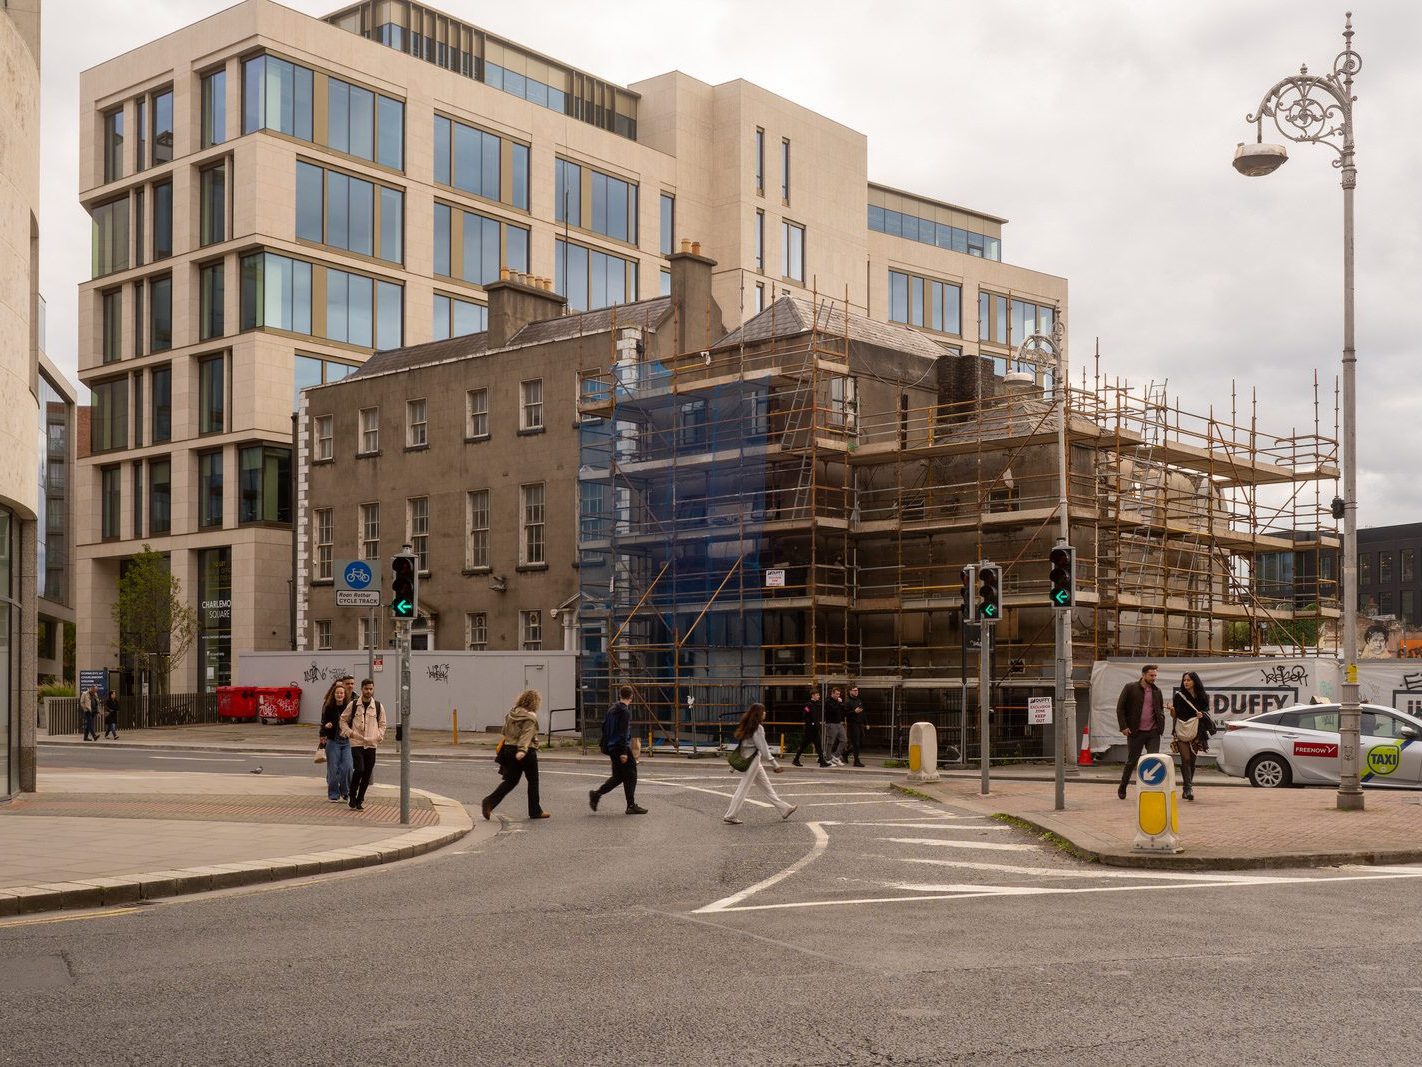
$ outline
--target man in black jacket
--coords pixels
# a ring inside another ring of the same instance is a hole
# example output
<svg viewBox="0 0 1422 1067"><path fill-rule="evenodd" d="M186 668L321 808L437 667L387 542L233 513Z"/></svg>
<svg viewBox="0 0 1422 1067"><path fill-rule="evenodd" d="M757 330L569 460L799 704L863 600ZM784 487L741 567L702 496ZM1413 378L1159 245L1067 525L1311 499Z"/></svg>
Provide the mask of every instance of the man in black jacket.
<svg viewBox="0 0 1422 1067"><path fill-rule="evenodd" d="M627 814L646 814L648 810L636 804L637 761L632 749L632 732L631 701L635 693L629 685L619 689L619 699L611 707L605 716L601 748L611 761L611 776L599 787L589 791L590 808L596 813L601 797L621 785L624 791Z"/></svg>
<svg viewBox="0 0 1422 1067"><path fill-rule="evenodd" d="M822 746L822 754L827 757L831 766L843 766L845 762L843 756L847 748L845 728L846 706L839 687L832 687L824 708L824 722Z"/></svg>
<svg viewBox="0 0 1422 1067"><path fill-rule="evenodd" d="M818 757L818 766L829 767L820 737L822 714L820 694L818 686L811 691L808 701L802 710L803 725L801 739L793 760L794 766L802 766L801 757L807 747L813 747Z"/></svg>
<svg viewBox="0 0 1422 1067"><path fill-rule="evenodd" d="M1118 790L1118 798L1124 799L1142 752L1158 753L1166 712L1161 690L1155 685L1158 667L1152 664L1143 667L1139 681L1124 685L1118 698L1117 709L1118 725L1127 740L1127 755Z"/></svg>
<svg viewBox="0 0 1422 1067"><path fill-rule="evenodd" d="M861 759L861 749L867 724L866 709L857 685L851 685L845 702L848 731L848 747L853 759L853 767L864 767Z"/></svg>

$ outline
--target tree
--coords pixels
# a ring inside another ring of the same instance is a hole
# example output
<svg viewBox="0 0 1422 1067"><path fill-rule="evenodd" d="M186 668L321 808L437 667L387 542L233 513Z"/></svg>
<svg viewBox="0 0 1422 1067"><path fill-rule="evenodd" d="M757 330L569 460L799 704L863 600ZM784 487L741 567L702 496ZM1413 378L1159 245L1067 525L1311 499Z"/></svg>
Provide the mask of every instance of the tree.
<svg viewBox="0 0 1422 1067"><path fill-rule="evenodd" d="M181 661L190 649L197 633L198 621L196 610L183 599L180 581L170 573L164 557L145 543L143 549L128 562L120 579L113 609L114 620L119 637L117 651L119 656L132 656L136 662L145 665L156 691L166 691L170 666Z"/></svg>

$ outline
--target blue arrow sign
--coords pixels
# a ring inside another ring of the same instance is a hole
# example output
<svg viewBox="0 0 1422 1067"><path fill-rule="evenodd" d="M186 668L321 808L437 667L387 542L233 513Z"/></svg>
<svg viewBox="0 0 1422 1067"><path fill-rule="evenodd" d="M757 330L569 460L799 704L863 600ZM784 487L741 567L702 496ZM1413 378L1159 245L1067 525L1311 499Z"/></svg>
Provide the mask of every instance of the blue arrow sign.
<svg viewBox="0 0 1422 1067"><path fill-rule="evenodd" d="M344 581L349 588L359 590L367 588L373 579L372 569L362 561L353 561L347 565L343 573Z"/></svg>
<svg viewBox="0 0 1422 1067"><path fill-rule="evenodd" d="M1158 786L1164 782L1166 775L1166 768L1163 760L1155 757L1142 762L1139 766L1138 776L1142 784L1149 786Z"/></svg>

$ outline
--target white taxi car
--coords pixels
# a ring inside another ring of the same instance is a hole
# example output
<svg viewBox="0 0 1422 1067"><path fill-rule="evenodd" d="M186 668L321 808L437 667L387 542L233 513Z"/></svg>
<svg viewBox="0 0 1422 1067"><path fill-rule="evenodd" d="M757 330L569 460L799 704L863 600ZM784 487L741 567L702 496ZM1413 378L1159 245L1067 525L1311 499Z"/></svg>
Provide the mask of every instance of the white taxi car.
<svg viewBox="0 0 1422 1067"><path fill-rule="evenodd" d="M1219 739L1218 768L1228 775L1247 778L1255 787L1282 787L1292 785L1337 785L1339 781L1339 704L1299 705L1230 723ZM1422 789L1422 720L1381 705L1363 704L1360 709L1360 779L1365 786Z"/></svg>

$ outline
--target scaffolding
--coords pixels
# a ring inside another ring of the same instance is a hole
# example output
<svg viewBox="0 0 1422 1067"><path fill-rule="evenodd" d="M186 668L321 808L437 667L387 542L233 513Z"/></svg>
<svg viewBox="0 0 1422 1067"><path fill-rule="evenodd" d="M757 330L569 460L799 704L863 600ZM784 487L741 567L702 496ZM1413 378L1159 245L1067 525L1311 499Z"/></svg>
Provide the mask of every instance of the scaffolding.
<svg viewBox="0 0 1422 1067"><path fill-rule="evenodd" d="M601 705L623 683L634 687L645 732L654 744L680 748L719 744L749 701L763 701L792 744L809 687L859 683L891 750L904 722L927 717L947 730L961 759L971 759L979 742L966 708L976 703L973 632L962 624L960 569L988 558L1004 565L1004 618L995 626L993 755L1050 755L1047 732L1025 725L1026 697L1052 692L1054 655L1047 558L1059 526L1058 420L1065 402L1069 523L1077 555L1073 680L1080 687L1094 661L1111 656L1204 656L1256 651L1266 636L1296 635L1302 644L1339 614L1336 578L1327 569L1339 542L1321 488L1338 477L1336 437L1320 433L1316 377L1313 431L1274 436L1258 429L1256 397L1243 418L1233 394L1228 415L1192 414L1171 403L1163 381L1139 389L1101 375L1099 354L1076 386L958 350L914 331L868 320L819 295L781 298L712 349L653 360L639 330L615 331L611 349L580 371L579 549L584 704ZM1307 590L1276 575L1311 570L1299 561L1315 556ZM1287 556L1292 568L1259 566Z"/></svg>

